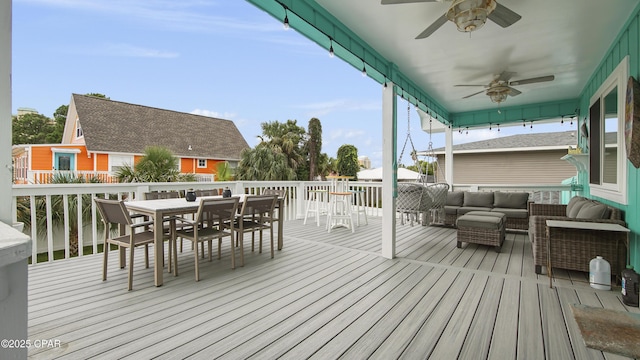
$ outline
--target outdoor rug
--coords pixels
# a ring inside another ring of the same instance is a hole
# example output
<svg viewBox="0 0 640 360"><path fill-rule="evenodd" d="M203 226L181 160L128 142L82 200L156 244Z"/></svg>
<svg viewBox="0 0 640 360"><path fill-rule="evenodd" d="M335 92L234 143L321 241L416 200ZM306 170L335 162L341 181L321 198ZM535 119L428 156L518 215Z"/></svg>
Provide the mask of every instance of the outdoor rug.
<svg viewBox="0 0 640 360"><path fill-rule="evenodd" d="M590 348L617 354L633 358L640 358L640 314L593 307L579 304L571 304L571 308L572 312L581 332L585 345Z"/></svg>

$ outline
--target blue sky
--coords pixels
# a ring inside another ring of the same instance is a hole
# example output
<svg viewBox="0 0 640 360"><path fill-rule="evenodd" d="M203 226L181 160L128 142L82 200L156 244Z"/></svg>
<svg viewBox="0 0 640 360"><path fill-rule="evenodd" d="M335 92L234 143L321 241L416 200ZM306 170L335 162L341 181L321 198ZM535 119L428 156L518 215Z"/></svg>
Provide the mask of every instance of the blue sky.
<svg viewBox="0 0 640 360"><path fill-rule="evenodd" d="M374 167L380 166L382 157L381 86L338 58L330 58L327 52L292 29L285 30L280 22L245 1L210 0L13 0L12 112L21 107L34 108L50 118L59 105L68 104L72 93L102 93L114 100L178 111L224 118L234 121L250 146L256 145L262 122L294 120L306 128L310 118L319 117L323 127L323 151L335 158L339 145L350 144L356 146L360 155L369 156ZM529 127L516 126L500 131L478 130L463 134L454 133L454 144L529 131ZM412 106L410 123L413 142L419 151L427 148L430 136L421 130L419 118ZM406 102L401 100L398 107L398 143L401 148L407 135ZM567 123L564 127L534 125L535 132L571 130ZM434 148L444 146L444 134L435 134L432 138ZM409 156L405 154L404 163L410 163Z"/></svg>

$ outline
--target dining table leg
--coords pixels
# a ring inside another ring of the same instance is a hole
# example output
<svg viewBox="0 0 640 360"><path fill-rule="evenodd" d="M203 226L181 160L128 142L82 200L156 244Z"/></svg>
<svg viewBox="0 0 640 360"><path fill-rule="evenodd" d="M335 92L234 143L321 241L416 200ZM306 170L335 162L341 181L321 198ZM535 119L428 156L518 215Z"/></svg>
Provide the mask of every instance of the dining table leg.
<svg viewBox="0 0 640 360"><path fill-rule="evenodd" d="M163 243L164 245L163 237L162 222L163 218L163 214L160 212L155 212L154 217L154 260L154 278L155 286L163 286L163 262L164 252Z"/></svg>

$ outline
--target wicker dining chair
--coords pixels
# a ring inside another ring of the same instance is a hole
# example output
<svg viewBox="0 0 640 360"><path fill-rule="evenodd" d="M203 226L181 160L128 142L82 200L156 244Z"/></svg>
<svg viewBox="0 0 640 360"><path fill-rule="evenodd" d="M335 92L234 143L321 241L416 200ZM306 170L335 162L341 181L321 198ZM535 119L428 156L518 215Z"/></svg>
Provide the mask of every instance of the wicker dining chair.
<svg viewBox="0 0 640 360"><path fill-rule="evenodd" d="M149 267L148 245L154 243L154 232L148 228L154 221L149 221L133 223L129 213L123 201L94 198L96 205L104 223L103 262L103 281L106 281L107 275L108 253L109 253L111 244L118 245L121 253L127 248L129 248L128 290L132 290L134 257L134 248L140 246L145 246L145 267ZM119 224L120 231L118 236L112 236L111 229L112 224ZM121 261L120 267L124 268L125 264ZM139 232L136 232L137 229L143 229ZM128 230L129 234L125 234Z"/></svg>
<svg viewBox="0 0 640 360"><path fill-rule="evenodd" d="M176 221L187 226L181 229L176 231L176 237L172 238L173 245L171 247L174 252L173 256L174 262L174 275L178 275L176 243L175 242L177 237L191 241L194 245L195 273L195 280L199 282L199 258L198 251L196 251L198 242L204 245L205 241L208 245L208 253L209 261L212 260L212 240L218 238L218 259L221 259L221 250L222 238L226 236L230 236L231 252L231 269L235 268L234 224L234 219L238 208L239 198L237 197L201 199L198 210L194 218L176 217Z"/></svg>

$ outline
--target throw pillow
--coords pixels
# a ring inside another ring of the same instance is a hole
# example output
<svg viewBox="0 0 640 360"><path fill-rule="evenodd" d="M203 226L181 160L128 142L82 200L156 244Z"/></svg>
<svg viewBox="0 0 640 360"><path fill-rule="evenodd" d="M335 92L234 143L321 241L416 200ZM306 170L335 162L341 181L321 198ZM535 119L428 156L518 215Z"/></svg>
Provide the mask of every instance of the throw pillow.
<svg viewBox="0 0 640 360"><path fill-rule="evenodd" d="M462 191L455 191L453 192L448 192L447 194L446 205L451 206L462 206L463 202L464 194Z"/></svg>
<svg viewBox="0 0 640 360"><path fill-rule="evenodd" d="M585 200L575 202L571 208L567 212L567 216L570 218L576 218L577 215L582 208L586 205L590 203L590 201L586 199L583 199Z"/></svg>
<svg viewBox="0 0 640 360"><path fill-rule="evenodd" d="M464 192L464 198L463 207L484 207L489 208L493 207L493 192Z"/></svg>
<svg viewBox="0 0 640 360"><path fill-rule="evenodd" d="M609 210L607 206L603 204L592 201L587 201L587 203L582 206L576 216L577 219L603 219L608 217Z"/></svg>
<svg viewBox="0 0 640 360"><path fill-rule="evenodd" d="M573 199L572 197L566 207L566 216L575 218L575 214L577 214L577 210L573 215L574 216L570 216L570 211L571 213L573 206L577 203L586 200L588 200L584 197L578 196L574 196Z"/></svg>
<svg viewBox="0 0 640 360"><path fill-rule="evenodd" d="M494 192L494 202L493 207L499 208L520 209L526 209L529 197L529 193L515 192L517 193L498 192Z"/></svg>

